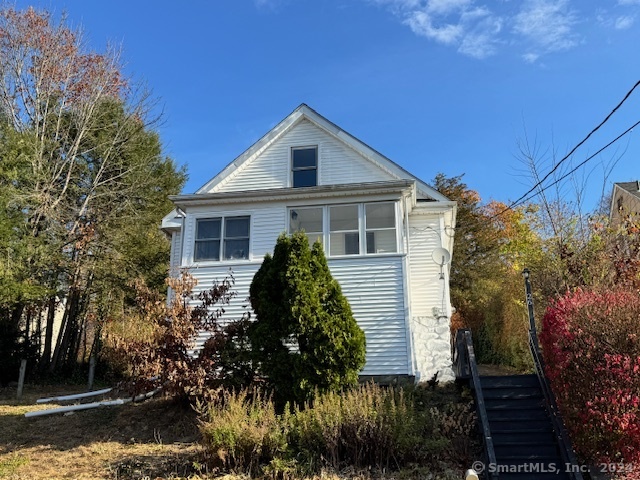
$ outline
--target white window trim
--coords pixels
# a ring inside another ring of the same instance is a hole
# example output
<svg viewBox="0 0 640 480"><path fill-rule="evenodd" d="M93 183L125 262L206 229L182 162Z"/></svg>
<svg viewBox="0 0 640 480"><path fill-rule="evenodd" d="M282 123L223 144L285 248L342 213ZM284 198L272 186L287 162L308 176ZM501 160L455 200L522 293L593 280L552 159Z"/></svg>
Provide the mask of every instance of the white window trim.
<svg viewBox="0 0 640 480"><path fill-rule="evenodd" d="M320 186L320 144L312 144L310 145L293 145L289 147L289 187L294 188L293 175L293 150L316 148L316 186Z"/></svg>
<svg viewBox="0 0 640 480"><path fill-rule="evenodd" d="M197 266L208 266L231 265L240 263L243 264L254 262L253 255L254 229L254 218L255 212L251 211L231 211L229 212L222 212L200 213L192 215L192 225L193 239L190 243L189 264ZM234 217L249 217L249 247L248 258L244 259L224 259L224 230L225 218L231 218ZM216 219L221 218L220 258L220 260L195 260L195 250L197 231L197 220Z"/></svg>
<svg viewBox="0 0 640 480"><path fill-rule="evenodd" d="M293 209L316 208L322 208L323 216L323 248L328 259L347 259L352 258L401 256L405 255L401 240L401 234L402 224L400 215L399 204L398 200L382 200L380 201L371 201L355 203L343 203L315 205L309 204L288 206L286 216L286 232L289 232L291 227L290 222L291 221L290 212ZM396 252L366 253L366 232L365 205L375 203L394 203L395 222ZM360 254L330 255L330 207L351 206L358 205L358 226Z"/></svg>

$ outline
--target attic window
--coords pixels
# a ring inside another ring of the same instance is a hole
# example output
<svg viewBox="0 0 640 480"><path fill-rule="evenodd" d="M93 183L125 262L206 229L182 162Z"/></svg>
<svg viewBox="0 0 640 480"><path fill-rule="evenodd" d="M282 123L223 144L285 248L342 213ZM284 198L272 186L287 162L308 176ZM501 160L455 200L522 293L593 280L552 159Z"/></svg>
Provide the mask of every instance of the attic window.
<svg viewBox="0 0 640 480"><path fill-rule="evenodd" d="M295 188L317 186L317 168L318 150L316 146L312 147L296 147L291 149L292 169L292 186Z"/></svg>

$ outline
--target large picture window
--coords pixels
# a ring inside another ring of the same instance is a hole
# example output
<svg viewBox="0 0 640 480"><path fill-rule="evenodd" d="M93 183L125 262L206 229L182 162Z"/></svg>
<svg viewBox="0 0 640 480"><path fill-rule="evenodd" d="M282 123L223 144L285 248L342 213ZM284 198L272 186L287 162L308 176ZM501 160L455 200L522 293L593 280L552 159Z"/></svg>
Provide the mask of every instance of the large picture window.
<svg viewBox="0 0 640 480"><path fill-rule="evenodd" d="M250 229L250 216L236 216L234 217L225 217L201 219L196 219L196 236L194 254L194 261L217 261L222 258L226 260L249 259Z"/></svg>
<svg viewBox="0 0 640 480"><path fill-rule="evenodd" d="M292 148L291 152L292 170L292 185L294 188L305 187L310 187L317 186L317 171L318 149L315 147L300 147Z"/></svg>

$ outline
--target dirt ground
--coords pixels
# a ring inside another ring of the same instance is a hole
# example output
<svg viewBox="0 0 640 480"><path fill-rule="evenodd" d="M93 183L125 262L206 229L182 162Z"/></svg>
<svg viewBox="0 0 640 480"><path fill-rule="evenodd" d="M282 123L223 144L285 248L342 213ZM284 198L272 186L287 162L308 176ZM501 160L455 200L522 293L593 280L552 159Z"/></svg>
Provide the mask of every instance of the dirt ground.
<svg viewBox="0 0 640 480"><path fill-rule="evenodd" d="M35 405L36 399L48 396L82 392L82 388L77 387L25 387L25 393L20 403L15 400L15 388L0 390L0 479L124 479L197 477L202 463L202 453L196 442L199 437L195 413L192 409L161 399L153 399L143 403L86 410L67 415L59 414L25 419L24 412L57 407L61 404Z"/></svg>

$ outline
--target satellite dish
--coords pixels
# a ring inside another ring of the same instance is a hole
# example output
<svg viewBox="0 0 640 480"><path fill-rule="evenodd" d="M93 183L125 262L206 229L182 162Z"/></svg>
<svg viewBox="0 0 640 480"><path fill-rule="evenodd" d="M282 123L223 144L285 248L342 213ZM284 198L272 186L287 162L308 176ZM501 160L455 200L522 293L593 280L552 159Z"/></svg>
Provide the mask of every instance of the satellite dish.
<svg viewBox="0 0 640 480"><path fill-rule="evenodd" d="M450 262L451 258L451 254L447 249L440 247L437 248L432 251L432 258L435 263L442 267Z"/></svg>
<svg viewBox="0 0 640 480"><path fill-rule="evenodd" d="M451 259L451 253L446 249L441 247L437 247L432 253L432 258L434 262L440 266L440 274L439 276L440 280L444 280L445 277L443 269L444 265L448 265Z"/></svg>

